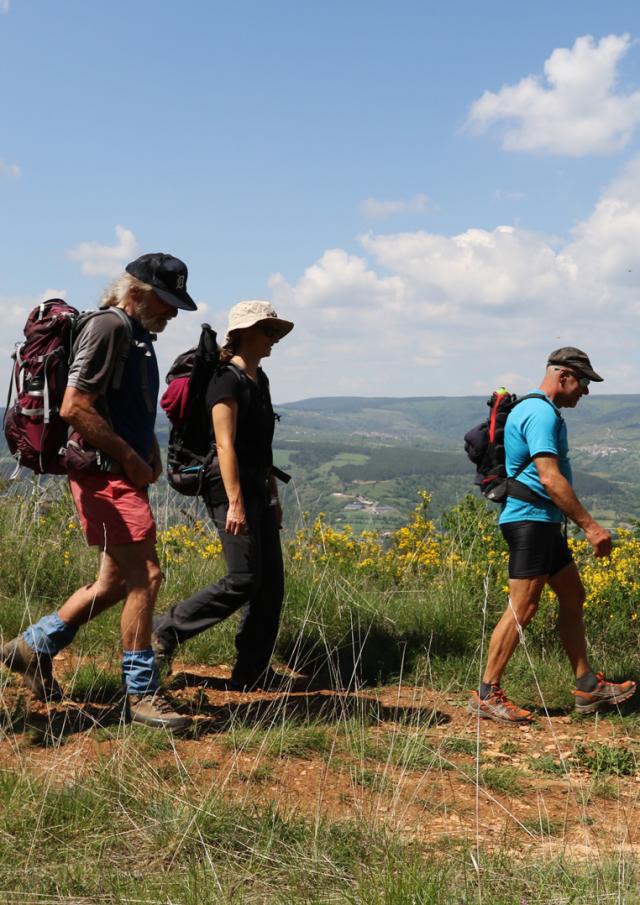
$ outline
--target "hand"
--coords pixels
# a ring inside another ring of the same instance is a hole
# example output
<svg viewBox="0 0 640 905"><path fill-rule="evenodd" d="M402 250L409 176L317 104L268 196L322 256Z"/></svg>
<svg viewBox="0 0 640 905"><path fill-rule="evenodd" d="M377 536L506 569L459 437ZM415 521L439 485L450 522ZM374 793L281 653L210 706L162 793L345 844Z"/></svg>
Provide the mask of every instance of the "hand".
<svg viewBox="0 0 640 905"><path fill-rule="evenodd" d="M612 547L612 539L610 533L596 522L594 521L592 525L587 529L585 529L585 534L586 538L591 545L596 558L602 558L610 555Z"/></svg>
<svg viewBox="0 0 640 905"><path fill-rule="evenodd" d="M279 528L282 526L283 518L283 512L282 507L279 500L271 505L274 511L274 515L276 523Z"/></svg>
<svg viewBox="0 0 640 905"><path fill-rule="evenodd" d="M161 459L159 455L154 451L149 461L153 476L151 483L155 483L163 472L163 467Z"/></svg>
<svg viewBox="0 0 640 905"><path fill-rule="evenodd" d="M247 529L247 522L245 509L242 499L229 503L226 520L225 529L228 533L236 536L245 533Z"/></svg>
<svg viewBox="0 0 640 905"><path fill-rule="evenodd" d="M129 481L139 490L143 489L154 481L153 471L150 465L146 462L136 453L132 451L132 453L123 464L125 474Z"/></svg>

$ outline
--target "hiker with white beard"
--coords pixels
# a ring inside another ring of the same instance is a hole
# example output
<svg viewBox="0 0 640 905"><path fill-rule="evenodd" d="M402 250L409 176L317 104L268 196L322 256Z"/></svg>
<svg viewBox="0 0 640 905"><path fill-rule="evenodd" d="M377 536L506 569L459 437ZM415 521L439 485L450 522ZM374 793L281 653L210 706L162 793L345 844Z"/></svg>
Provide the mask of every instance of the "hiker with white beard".
<svg viewBox="0 0 640 905"><path fill-rule="evenodd" d="M123 647L122 668L130 720L151 726L173 730L187 728L191 719L176 712L161 690L151 643L151 619L162 578L156 550L156 527L147 492L163 470L154 429L160 378L152 341L181 310L192 311L197 307L186 290L187 270L185 263L168 254L153 253L136 258L104 293L100 307L114 311L91 317L76 338L60 415L73 428L66 451L70 488L87 543L101 551L98 579L76 591L59 609L29 626L23 634L0 647L0 662L19 674L37 698L46 701L60 700L63 692L53 675L52 659L73 641L79 627L122 600L121 630ZM96 468L96 449L100 454L100 465ZM119 368L117 381L113 379L114 371Z"/></svg>

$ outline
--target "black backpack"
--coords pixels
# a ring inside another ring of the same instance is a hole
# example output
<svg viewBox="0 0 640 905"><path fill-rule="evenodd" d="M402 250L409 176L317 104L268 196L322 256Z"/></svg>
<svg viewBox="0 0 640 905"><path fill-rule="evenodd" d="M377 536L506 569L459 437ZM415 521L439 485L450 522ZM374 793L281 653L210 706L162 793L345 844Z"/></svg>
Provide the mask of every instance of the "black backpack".
<svg viewBox="0 0 640 905"><path fill-rule="evenodd" d="M219 351L216 339L217 333L207 324L203 324L198 345L179 355L171 366L166 378L168 386L159 402L171 422L167 458L167 480L172 488L185 496L196 496L201 492L206 469L214 454L212 428L205 401L207 387L219 363Z"/></svg>
<svg viewBox="0 0 640 905"><path fill-rule="evenodd" d="M548 398L543 393L533 393L518 397L502 387L493 393L487 404L490 409L489 418L466 433L464 439L465 452L476 467L475 483L485 498L493 502L504 503L509 495L528 503L538 504L550 501L516 479L533 460L530 456L520 467L512 478L507 476L505 461L504 434L507 418L515 406L527 399L538 398L551 405L557 417L562 418Z"/></svg>

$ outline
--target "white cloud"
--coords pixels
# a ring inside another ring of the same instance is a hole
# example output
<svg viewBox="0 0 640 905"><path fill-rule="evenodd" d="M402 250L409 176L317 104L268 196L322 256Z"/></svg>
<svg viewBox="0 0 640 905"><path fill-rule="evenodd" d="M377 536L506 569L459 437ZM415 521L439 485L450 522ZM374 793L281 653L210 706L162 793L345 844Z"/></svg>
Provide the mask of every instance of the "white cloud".
<svg viewBox="0 0 640 905"><path fill-rule="evenodd" d="M0 0L0 13L8 13L10 8L10 0Z"/></svg>
<svg viewBox="0 0 640 905"><path fill-rule="evenodd" d="M9 164L4 161L0 159L0 177L15 178L19 177L21 174L21 170L19 166L15 164ZM1 12L1 6L0 9Z"/></svg>
<svg viewBox="0 0 640 905"><path fill-rule="evenodd" d="M58 299L67 300L67 290L63 289L47 288L40 294L37 300L37 303L51 299L57 298Z"/></svg>
<svg viewBox="0 0 640 905"><path fill-rule="evenodd" d="M640 392L640 376L622 365L636 360L637 319L640 314L640 264L635 264L640 243L640 157L604 192L592 211L564 240L512 226L468 230L453 237L421 231L391 234L369 233L361 238L363 253L358 256L337 248L326 252L292 284L279 273L270 280L275 309L296 323L295 331L277 347L268 366L277 399L292 399L340 393L370 395L419 395L484 393L505 382L516 391L529 390L539 378L549 351L567 344L585 348L606 379L602 392Z"/></svg>
<svg viewBox="0 0 640 905"><path fill-rule="evenodd" d="M406 200L391 200L383 201L373 198L366 199L360 206L361 213L366 217L372 219L382 219L398 215L404 213L421 213L427 211L429 202L428 197L424 194L418 193L413 198Z"/></svg>
<svg viewBox="0 0 640 905"><path fill-rule="evenodd" d="M117 243L111 246L92 241L84 242L77 245L68 252L68 257L72 260L80 262L82 273L91 276L102 276L115 277L131 259L135 257L138 248L137 241L132 231L118 224L115 228Z"/></svg>
<svg viewBox="0 0 640 905"><path fill-rule="evenodd" d="M596 43L591 36L578 37L571 49L558 47L544 63L545 80L531 74L516 84L504 86L497 92L487 91L472 105L466 124L472 131L482 133L496 125L503 125L502 140L504 149L579 156L594 153L607 153L619 150L627 144L640 119L640 91L624 94L616 85L618 65L632 45L629 34L606 36Z"/></svg>

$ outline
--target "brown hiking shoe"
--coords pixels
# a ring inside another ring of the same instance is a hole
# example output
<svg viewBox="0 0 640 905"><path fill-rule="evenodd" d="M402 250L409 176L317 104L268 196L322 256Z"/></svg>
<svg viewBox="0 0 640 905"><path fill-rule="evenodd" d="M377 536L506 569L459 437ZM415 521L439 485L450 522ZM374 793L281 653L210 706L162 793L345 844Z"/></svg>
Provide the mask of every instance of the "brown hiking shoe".
<svg viewBox="0 0 640 905"><path fill-rule="evenodd" d="M176 712L168 699L160 690L141 695L127 694L127 700L129 716L131 721L155 728L166 729L172 731L181 731L190 727L192 721L190 717Z"/></svg>
<svg viewBox="0 0 640 905"><path fill-rule="evenodd" d="M22 635L0 646L0 662L9 669L21 675L25 683L37 699L46 702L60 701L63 696L62 688L53 676L52 663L52 658L47 655L37 653L24 641Z"/></svg>
<svg viewBox="0 0 640 905"><path fill-rule="evenodd" d="M575 697L575 712L586 714L595 712L603 705L617 705L631 698L636 690L636 683L630 680L620 683L609 682L605 679L603 673L597 673L597 684L592 691L586 692L576 689L572 692Z"/></svg>
<svg viewBox="0 0 640 905"><path fill-rule="evenodd" d="M503 690L498 685L493 685L491 693L484 699L480 697L477 690L473 690L467 708L469 712L477 716L508 724L526 724L531 722L533 714L527 710L521 709L508 700Z"/></svg>

